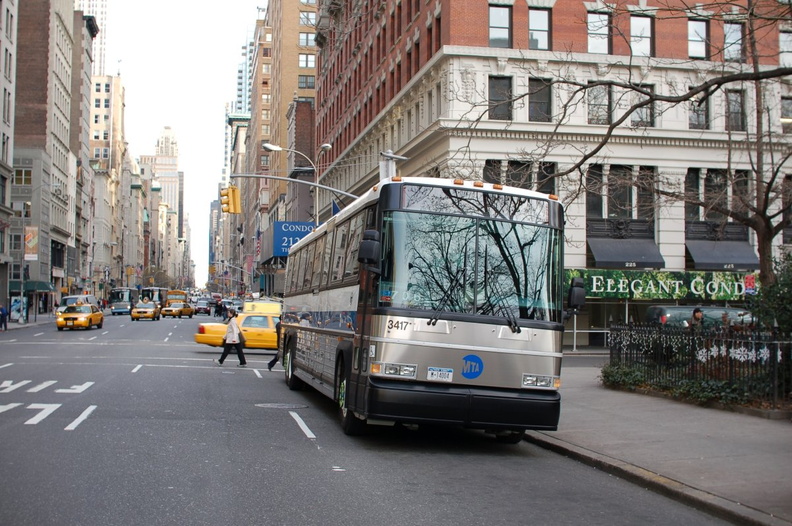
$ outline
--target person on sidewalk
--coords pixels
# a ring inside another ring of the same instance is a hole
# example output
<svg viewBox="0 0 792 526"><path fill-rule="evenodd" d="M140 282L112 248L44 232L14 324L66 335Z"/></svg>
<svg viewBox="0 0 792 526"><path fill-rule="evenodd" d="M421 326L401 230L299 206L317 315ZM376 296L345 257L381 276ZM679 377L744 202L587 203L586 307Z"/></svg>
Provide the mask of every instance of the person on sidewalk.
<svg viewBox="0 0 792 526"><path fill-rule="evenodd" d="M7 325L9 313L4 304L0 304L0 330L4 331L8 331L8 323Z"/></svg>
<svg viewBox="0 0 792 526"><path fill-rule="evenodd" d="M220 359L214 362L221 367L233 347L236 351L239 361L238 367L247 367L246 360L243 349L244 347L244 338L238 325L236 319L237 313L235 309L229 308L227 312L229 317L226 334L224 340L224 349Z"/></svg>
<svg viewBox="0 0 792 526"><path fill-rule="evenodd" d="M703 311L698 307L693 310L692 316L689 322L689 327L692 333L700 333L703 328Z"/></svg>

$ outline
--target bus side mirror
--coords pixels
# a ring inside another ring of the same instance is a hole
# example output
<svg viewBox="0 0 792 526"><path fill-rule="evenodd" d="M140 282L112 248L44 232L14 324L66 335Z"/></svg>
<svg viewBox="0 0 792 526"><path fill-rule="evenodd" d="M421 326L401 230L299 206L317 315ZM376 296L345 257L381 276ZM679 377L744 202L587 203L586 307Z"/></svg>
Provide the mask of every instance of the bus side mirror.
<svg viewBox="0 0 792 526"><path fill-rule="evenodd" d="M381 248L381 244L379 238L379 232L375 230L366 230L363 234L358 253L358 262L365 265L374 265L379 263Z"/></svg>
<svg viewBox="0 0 792 526"><path fill-rule="evenodd" d="M585 291L583 278L575 277L577 278L572 278L568 292L567 305L568 310L567 317L573 316L578 314L585 304Z"/></svg>

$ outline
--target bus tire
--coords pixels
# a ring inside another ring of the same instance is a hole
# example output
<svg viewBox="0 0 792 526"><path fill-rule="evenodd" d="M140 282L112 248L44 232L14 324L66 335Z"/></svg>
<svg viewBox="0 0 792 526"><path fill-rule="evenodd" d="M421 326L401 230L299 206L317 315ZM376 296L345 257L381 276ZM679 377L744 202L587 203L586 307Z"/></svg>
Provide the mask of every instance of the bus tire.
<svg viewBox="0 0 792 526"><path fill-rule="evenodd" d="M290 390L301 390L304 384L303 381L294 375L293 360L294 354L295 356L296 344L292 338L287 345L284 354L284 358L285 382Z"/></svg>
<svg viewBox="0 0 792 526"><path fill-rule="evenodd" d="M525 435L525 430L508 430L504 431L500 431L495 433L495 437L497 442L508 444L518 444L524 439Z"/></svg>
<svg viewBox="0 0 792 526"><path fill-rule="evenodd" d="M353 411L349 410L347 406L347 393L349 373L342 359L339 363L336 376L337 380L335 392L336 392L336 399L338 406L339 417L342 430L346 435L353 436L359 435L364 433L366 429L366 423L355 415Z"/></svg>

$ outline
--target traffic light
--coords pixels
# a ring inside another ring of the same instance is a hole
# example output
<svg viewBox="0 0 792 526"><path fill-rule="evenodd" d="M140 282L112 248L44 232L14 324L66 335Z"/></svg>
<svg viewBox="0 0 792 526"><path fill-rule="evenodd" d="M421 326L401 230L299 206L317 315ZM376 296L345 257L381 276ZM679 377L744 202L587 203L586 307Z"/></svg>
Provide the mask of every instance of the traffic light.
<svg viewBox="0 0 792 526"><path fill-rule="evenodd" d="M241 197L238 187L232 185L220 190L221 200L221 208L224 213L235 214L241 213Z"/></svg>

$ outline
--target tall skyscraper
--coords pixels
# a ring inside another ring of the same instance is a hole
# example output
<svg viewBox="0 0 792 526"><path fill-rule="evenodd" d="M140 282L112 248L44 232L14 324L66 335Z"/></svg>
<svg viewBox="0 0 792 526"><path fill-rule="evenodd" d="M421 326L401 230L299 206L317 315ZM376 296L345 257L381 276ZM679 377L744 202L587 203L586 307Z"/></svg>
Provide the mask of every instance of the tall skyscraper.
<svg viewBox="0 0 792 526"><path fill-rule="evenodd" d="M105 71L107 32L107 8L108 0L75 0L75 8L82 11L87 15L93 15L99 28L98 34L94 40L94 59L92 73L95 76L101 76L105 75Z"/></svg>

